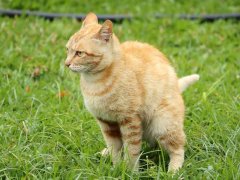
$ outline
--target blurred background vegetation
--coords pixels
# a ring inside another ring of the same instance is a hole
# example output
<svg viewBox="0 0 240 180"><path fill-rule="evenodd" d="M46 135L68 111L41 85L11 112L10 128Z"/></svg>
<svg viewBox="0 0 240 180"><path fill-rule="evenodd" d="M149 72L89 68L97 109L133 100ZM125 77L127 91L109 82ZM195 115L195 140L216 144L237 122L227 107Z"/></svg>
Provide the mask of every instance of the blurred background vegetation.
<svg viewBox="0 0 240 180"><path fill-rule="evenodd" d="M219 13L232 13L240 11L240 0L190 0L192 1L184 0L144 0L146 1L138 0L114 0L110 1L96 0L92 1L88 0L2 0L2 7L5 9L18 9L40 11L48 12L71 13L86 14L91 11L97 14L131 14L135 15L154 14L196 14Z"/></svg>

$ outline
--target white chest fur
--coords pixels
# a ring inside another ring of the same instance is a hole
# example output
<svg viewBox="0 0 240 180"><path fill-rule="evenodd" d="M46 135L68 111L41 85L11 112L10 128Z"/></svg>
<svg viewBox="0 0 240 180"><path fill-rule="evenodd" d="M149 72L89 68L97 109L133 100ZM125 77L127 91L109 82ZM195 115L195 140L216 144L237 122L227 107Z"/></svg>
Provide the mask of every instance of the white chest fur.
<svg viewBox="0 0 240 180"><path fill-rule="evenodd" d="M117 121L119 114L122 114L119 111L118 103L110 103L115 99L114 94L109 94L102 96L98 96L88 95L83 93L84 98L84 102L87 108L90 112L91 114L97 118L99 118L110 121ZM110 97L107 97L108 96Z"/></svg>

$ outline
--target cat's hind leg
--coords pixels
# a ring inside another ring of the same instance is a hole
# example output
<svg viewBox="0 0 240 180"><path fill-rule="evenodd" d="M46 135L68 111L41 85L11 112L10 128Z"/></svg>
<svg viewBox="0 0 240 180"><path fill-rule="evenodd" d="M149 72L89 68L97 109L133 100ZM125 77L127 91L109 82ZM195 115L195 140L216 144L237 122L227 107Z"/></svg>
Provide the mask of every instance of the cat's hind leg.
<svg viewBox="0 0 240 180"><path fill-rule="evenodd" d="M179 129L178 130L171 132L165 133L167 134L162 135L158 138L160 143L162 147L166 149L169 154L170 158L170 162L169 164L168 171L174 170L174 171L182 167L184 160L184 154L185 136L183 130Z"/></svg>
<svg viewBox="0 0 240 180"><path fill-rule="evenodd" d="M151 124L152 136L152 138L157 138L163 148L166 149L169 154L170 158L170 162L169 164L168 171L175 170L176 170L182 167L184 160L184 152L185 140L186 138L183 129L183 125L184 109L182 109L174 105L172 106L168 105L168 106L161 109L158 113L153 120Z"/></svg>

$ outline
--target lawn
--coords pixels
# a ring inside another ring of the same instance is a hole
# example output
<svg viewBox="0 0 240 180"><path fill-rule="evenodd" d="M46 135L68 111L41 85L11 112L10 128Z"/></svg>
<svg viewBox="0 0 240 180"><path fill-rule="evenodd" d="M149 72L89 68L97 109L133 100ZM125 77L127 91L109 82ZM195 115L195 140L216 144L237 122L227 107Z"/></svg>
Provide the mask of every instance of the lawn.
<svg viewBox="0 0 240 180"><path fill-rule="evenodd" d="M141 160L141 171L137 173L127 170L126 165L123 161L114 169L109 157L101 157L97 152L101 151L106 146L98 124L84 106L79 84L79 76L71 72L65 67L66 49L65 45L69 37L81 27L81 22L71 19L59 19L52 22L35 17L17 17L13 19L5 17L0 17L0 140L0 179L168 179L172 178L166 171L169 160L168 154L160 149L148 149L143 142ZM200 74L200 80L183 93L186 107L185 126L184 130L187 136L187 141L184 167L172 179L240 179L240 123L240 44L240 25L238 20L218 20L212 23L186 20L181 20L174 18L156 19L144 16L145 12L140 5L136 5L131 13L142 16L130 21L124 21L120 24L114 24L114 31L121 41L136 40L149 43L161 50L171 62L180 77L195 73ZM206 13L235 12L239 11L239 1L223 1L216 7L218 0L207 3L198 3L199 7L173 1L161 1L166 4L166 8L158 11L162 13ZM107 8L105 12L100 1L97 2L80 12L86 13L90 11L101 13L125 13L123 5L116 8L114 3L104 3ZM31 8L31 3L26 3L26 7L21 7L20 1L7 1L1 3L7 8ZM59 11L51 2L47 4L53 12L68 12L69 4L59 4ZM146 6L146 13L158 13L155 0L151 6ZM36 10L45 11L44 7L31 1L36 6ZM127 14L131 10L130 6L126 6ZM76 13L78 9L74 6L72 12ZM171 7L176 4L176 11ZM193 0L192 4L199 2Z"/></svg>

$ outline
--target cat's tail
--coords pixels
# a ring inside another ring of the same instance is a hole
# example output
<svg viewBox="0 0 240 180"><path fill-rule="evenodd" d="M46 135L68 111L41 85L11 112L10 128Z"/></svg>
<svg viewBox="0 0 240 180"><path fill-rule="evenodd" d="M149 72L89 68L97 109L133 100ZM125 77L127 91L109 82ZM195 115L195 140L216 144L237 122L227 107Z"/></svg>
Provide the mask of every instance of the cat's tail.
<svg viewBox="0 0 240 180"><path fill-rule="evenodd" d="M194 74L192 75L186 76L179 79L178 82L179 88L181 93L188 87L195 82L199 80L200 76L198 74Z"/></svg>

